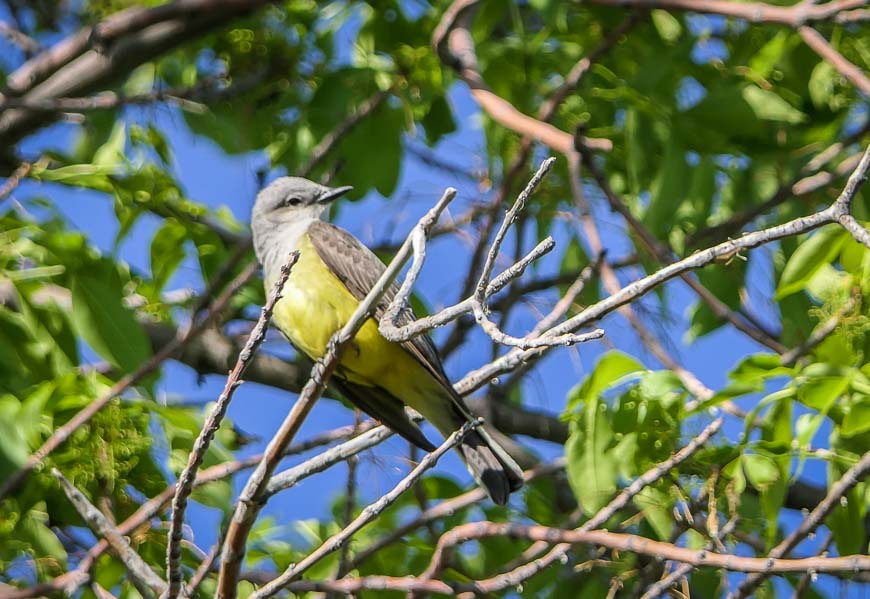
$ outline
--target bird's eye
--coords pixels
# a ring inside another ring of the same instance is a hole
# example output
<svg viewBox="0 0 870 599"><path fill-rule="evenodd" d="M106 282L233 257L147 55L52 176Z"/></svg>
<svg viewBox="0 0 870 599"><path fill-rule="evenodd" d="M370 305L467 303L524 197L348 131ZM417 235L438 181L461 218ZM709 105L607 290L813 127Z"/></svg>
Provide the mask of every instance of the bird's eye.
<svg viewBox="0 0 870 599"><path fill-rule="evenodd" d="M300 197L294 196L289 196L284 199L284 206L296 206L300 205L302 201Z"/></svg>

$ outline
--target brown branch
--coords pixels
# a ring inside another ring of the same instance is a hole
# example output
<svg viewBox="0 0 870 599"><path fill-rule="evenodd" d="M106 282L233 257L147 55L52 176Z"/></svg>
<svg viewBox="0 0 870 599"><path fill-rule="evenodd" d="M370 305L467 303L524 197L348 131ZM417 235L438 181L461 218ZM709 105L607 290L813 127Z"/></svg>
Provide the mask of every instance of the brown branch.
<svg viewBox="0 0 870 599"><path fill-rule="evenodd" d="M637 299L669 280L689 271L705 266L723 257L730 256L744 249L752 249L777 240L808 232L827 224L838 223L845 217L851 217L848 213L853 198L865 180L870 166L870 147L865 152L836 201L826 209L811 215L794 219L786 223L749 233L737 239L727 241L701 251L664 267L653 273L622 287L620 291L590 306L571 318L547 331L546 335L556 335L574 331L589 325L622 306ZM461 393L469 393L493 378L514 369L517 365L540 357L549 348L544 347L525 350L514 349L488 364L469 373L454 386Z"/></svg>
<svg viewBox="0 0 870 599"><path fill-rule="evenodd" d="M692 373L686 369L664 349L663 345L643 323L631 305L627 304L618 309L620 313L634 329L644 345L659 361L678 376L686 389L694 396L701 400L709 399L714 393ZM586 240L594 255L603 256L604 249L599 230L584 197L580 169L582 163L575 154L569 162L571 188L584 230ZM599 267L601 278L607 292L612 294L618 292L621 286L616 274L607 263L602 261ZM613 193L613 200L621 203ZM605 183L602 178L598 185Z"/></svg>
<svg viewBox="0 0 870 599"><path fill-rule="evenodd" d="M565 154L574 153L577 143L590 150L611 151L613 144L609 139L584 137L578 140L572 135L542 120L523 114L507 101L491 91L483 79L478 66L474 42L470 32L471 16L478 4L477 0L456 0L447 10L433 33L432 44L444 64L450 66L469 87L471 93L482 109L494 120L503 126L522 135L540 141L555 151ZM579 79L585 70L577 74Z"/></svg>
<svg viewBox="0 0 870 599"><path fill-rule="evenodd" d="M702 447L722 425L723 420L721 417L711 423L696 437L667 460L655 465L640 476L576 530L582 532L586 532L603 525L645 488L654 484L672 470L688 459ZM561 560L570 548L570 543L560 543L542 557L497 576L479 582L478 585L487 592L498 592L520 584L556 562Z"/></svg>
<svg viewBox="0 0 870 599"><path fill-rule="evenodd" d="M113 15L95 26L82 29L28 61L8 77L6 82L8 91L26 101L86 95L127 74L134 68L173 48L247 14L266 4L267 0L180 0L153 8L132 8ZM9 109L0 113L0 138L5 146L11 147L20 139L54 118L53 114L37 113L24 109ZM100 42L93 49L94 41Z"/></svg>
<svg viewBox="0 0 870 599"><path fill-rule="evenodd" d="M811 27L806 25L798 28L798 32L805 43L847 80L855 86L864 96L870 96L870 78L858 67L849 61L838 51L817 31Z"/></svg>
<svg viewBox="0 0 870 599"><path fill-rule="evenodd" d="M469 491L440 503L421 512L412 520L395 528L389 533L383 536L355 554L346 571L350 571L357 568L372 556L386 547L400 540L413 531L444 518L454 515L458 511L476 503L486 498L486 493L481 488L477 487ZM564 459L559 459L551 463L540 465L525 471L523 478L526 483L543 476L564 470Z"/></svg>
<svg viewBox="0 0 870 599"><path fill-rule="evenodd" d="M324 356L313 365L309 380L303 388L296 403L267 447L263 458L249 479L237 502L224 545L218 583L217 596L223 599L234 599L237 591L236 586L245 550L245 543L258 514L265 502L269 480L277 465L285 448L292 440L308 413L324 391L329 378L337 366L345 347L349 344L368 317L373 308L386 291L411 253L410 234L389 265L342 329L331 337ZM434 208L421 218L415 228L429 231L443 210L455 196L456 190L448 188Z"/></svg>
<svg viewBox="0 0 870 599"><path fill-rule="evenodd" d="M74 570L61 575L49 582L9 592L0 592L1 599L26 599L61 592L72 596L79 587L87 582L90 570L96 561L109 547L106 541L102 540L92 547ZM117 527L119 534L127 535L144 525L168 505L174 496L175 485L172 485L140 506L135 512ZM262 453L242 459L216 465L199 472L194 483L195 488L230 476L242 470L255 467L262 457ZM345 439L353 434L353 426L346 426L319 434L303 442L293 445L286 450L284 456L299 454L332 442ZM367 420L359 428L360 435L377 425L376 421Z"/></svg>
<svg viewBox="0 0 870 599"><path fill-rule="evenodd" d="M587 531L575 530L570 531L552 527L483 521L464 524L450 530L440 538L428 570L431 579L438 574L449 550L455 546L468 541L498 536L567 545L585 544L621 552L626 552L689 564L695 567L712 567L734 572L775 573L816 571L822 572L870 571L870 555L853 555L838 557L814 557L795 559L785 559L766 557L748 557L680 547L670 543L648 539L637 535L596 530ZM490 593L498 591L485 580L468 584L469 590L479 593Z"/></svg>
<svg viewBox="0 0 870 599"><path fill-rule="evenodd" d="M869 124L847 140L837 142L818 154L803 167L795 180L779 187L768 200L736 213L726 221L699 231L689 236L686 245L689 249L696 247L698 241L717 242L731 235L737 234L742 228L753 220L791 199L807 195L831 183L849 175L857 165L861 156L861 152L857 152L844 159L831 171L820 171L826 164L849 143L863 136L870 128Z"/></svg>
<svg viewBox="0 0 870 599"><path fill-rule="evenodd" d="M40 51L42 47L38 41L11 25L6 21L0 20L0 36L4 37L11 42L23 50L26 55L33 55Z"/></svg>
<svg viewBox="0 0 870 599"><path fill-rule="evenodd" d="M167 599L176 599L182 587L181 554L181 545L185 513L188 499L193 489L197 471L201 465L212 439L218 430L235 391L243 382L241 378L245 372L251 359L265 338L275 305L280 298L282 289L299 257L299 252L292 252L283 266L266 304L261 310L261 314L226 381L224 388L214 405L193 445L186 465L178 479L173 500L166 556L168 588L166 594Z"/></svg>
<svg viewBox="0 0 870 599"><path fill-rule="evenodd" d="M52 474L59 481L64 492L70 501L91 529L108 543L127 569L127 573L135 587L146 596L153 594L159 595L166 591L167 585L133 549L122 535L96 507L89 502L85 495L69 482L57 469L53 469Z"/></svg>
<svg viewBox="0 0 870 599"><path fill-rule="evenodd" d="M30 172L33 166L32 162L22 162L6 179L6 180L0 189L0 203L4 200L18 187L21 182Z"/></svg>
<svg viewBox="0 0 870 599"><path fill-rule="evenodd" d="M839 480L831 486L826 496L785 539L770 551L766 559L774 560L788 555L801 541L816 530L820 526L835 507L840 504L841 499L870 473L870 451L867 451L857 463L847 470ZM729 594L729 599L737 599L749 596L767 577L769 572L763 571L757 575L747 577L735 591ZM807 570L823 571L821 569L808 565ZM855 570L866 570L869 568L860 567Z"/></svg>
<svg viewBox="0 0 870 599"><path fill-rule="evenodd" d="M652 585L644 592L640 599L656 599L660 597L672 587L676 583L691 572L693 568L692 564L683 563L672 571L669 575L663 578ZM704 551L710 551L730 534L736 528L737 522L737 518L731 518L704 547Z"/></svg>
<svg viewBox="0 0 870 599"><path fill-rule="evenodd" d="M264 599L280 591L328 555L336 551L360 530L379 516L384 510L395 502L401 495L412 487L428 469L432 467L448 451L457 446L468 433L482 422L478 421L464 423L460 429L451 434L436 450L426 455L415 468L392 489L376 501L368 506L346 527L326 540L316 549L308 554L305 558L287 568L282 574L250 595L250 599Z"/></svg>
<svg viewBox="0 0 870 599"><path fill-rule="evenodd" d="M312 150L308 160L293 173L302 177L308 177L317 166L319 166L328 154L336 145L364 120L377 110L389 96L389 92L379 91L366 100L352 113L343 120L325 136L321 140Z"/></svg>
<svg viewBox="0 0 870 599"><path fill-rule="evenodd" d="M652 258L660 264L665 264L675 257L670 248L666 247L633 215L628 207L611 188L605 176L585 152L582 159L593 176L611 207L624 218L629 227L634 231ZM729 307L699 282L692 274L685 272L678 275L683 281L711 310L719 318L724 320L760 344L779 353L786 351L785 347L768 332L735 314Z"/></svg>
<svg viewBox="0 0 870 599"><path fill-rule="evenodd" d="M843 22L866 18L868 15L847 14L847 12L867 6L865 0L838 0L817 4L813 2L799 2L791 6L778 6L764 2L735 2L731 0L585 0L591 4L628 8L649 9L660 9L715 14L742 19L754 23L777 24L797 28L805 24L824 21Z"/></svg>

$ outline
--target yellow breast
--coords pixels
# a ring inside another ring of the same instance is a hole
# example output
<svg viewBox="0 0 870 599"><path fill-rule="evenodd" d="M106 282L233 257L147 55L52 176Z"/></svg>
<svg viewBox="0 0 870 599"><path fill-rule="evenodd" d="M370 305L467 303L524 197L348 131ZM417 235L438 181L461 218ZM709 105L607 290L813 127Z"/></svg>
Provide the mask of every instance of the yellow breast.
<svg viewBox="0 0 870 599"><path fill-rule="evenodd" d="M276 305L272 320L297 348L314 360L324 356L327 344L332 335L347 323L359 303L338 278L327 268L306 236L299 248L300 256L284 287L282 297ZM398 397L405 397L409 404L418 403L408 396L420 394L419 386L428 387L433 382L429 374L401 345L387 341L380 335L376 322L370 318L358 332L351 345L347 347L340 363L340 374L352 382L385 388ZM268 290L275 283L266 281Z"/></svg>

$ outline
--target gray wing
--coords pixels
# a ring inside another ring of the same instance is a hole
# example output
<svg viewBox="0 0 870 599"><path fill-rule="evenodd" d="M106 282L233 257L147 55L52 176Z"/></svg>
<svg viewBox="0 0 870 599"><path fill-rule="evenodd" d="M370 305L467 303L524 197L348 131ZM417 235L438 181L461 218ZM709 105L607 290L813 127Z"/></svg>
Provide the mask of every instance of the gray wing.
<svg viewBox="0 0 870 599"><path fill-rule="evenodd" d="M406 439L426 451L434 451L436 447L428 440L420 428L406 413L402 402L380 387L369 387L351 383L338 377L334 377L331 382L337 387L344 397L360 409L373 417Z"/></svg>
<svg viewBox="0 0 870 599"><path fill-rule="evenodd" d="M316 220L308 229L308 235L319 256L358 300L362 300L382 274L386 267L378 257L348 232L332 224ZM420 335L400 345L413 356L452 392L452 386L444 371L433 342L427 335ZM396 285L391 285L374 310L374 318L378 322L399 290ZM398 326L405 326L414 320L413 311L406 307L399 313Z"/></svg>

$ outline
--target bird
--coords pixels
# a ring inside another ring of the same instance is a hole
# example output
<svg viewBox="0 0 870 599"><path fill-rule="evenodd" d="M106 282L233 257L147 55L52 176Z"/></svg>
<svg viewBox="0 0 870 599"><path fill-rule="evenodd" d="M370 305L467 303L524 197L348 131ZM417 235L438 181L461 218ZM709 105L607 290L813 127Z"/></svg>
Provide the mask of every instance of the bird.
<svg viewBox="0 0 870 599"><path fill-rule="evenodd" d="M348 186L332 188L300 177L278 177L258 193L250 216L255 253L263 269L265 289L274 287L290 253L298 250L299 256L274 307L273 323L295 348L314 360L322 358L332 335L342 328L385 270L385 264L351 233L323 219L330 205L353 188ZM392 284L342 355L331 382L348 401L421 449L431 452L436 448L405 410L406 405L421 415L446 437L475 418L450 382L431 338L424 334L403 342L392 342L382 336L377 324L398 291ZM470 430L456 448L477 483L496 505L506 505L511 494L523 485L522 471L508 452L495 441L486 423ZM414 321L412 308L404 306L397 320L400 327Z"/></svg>

